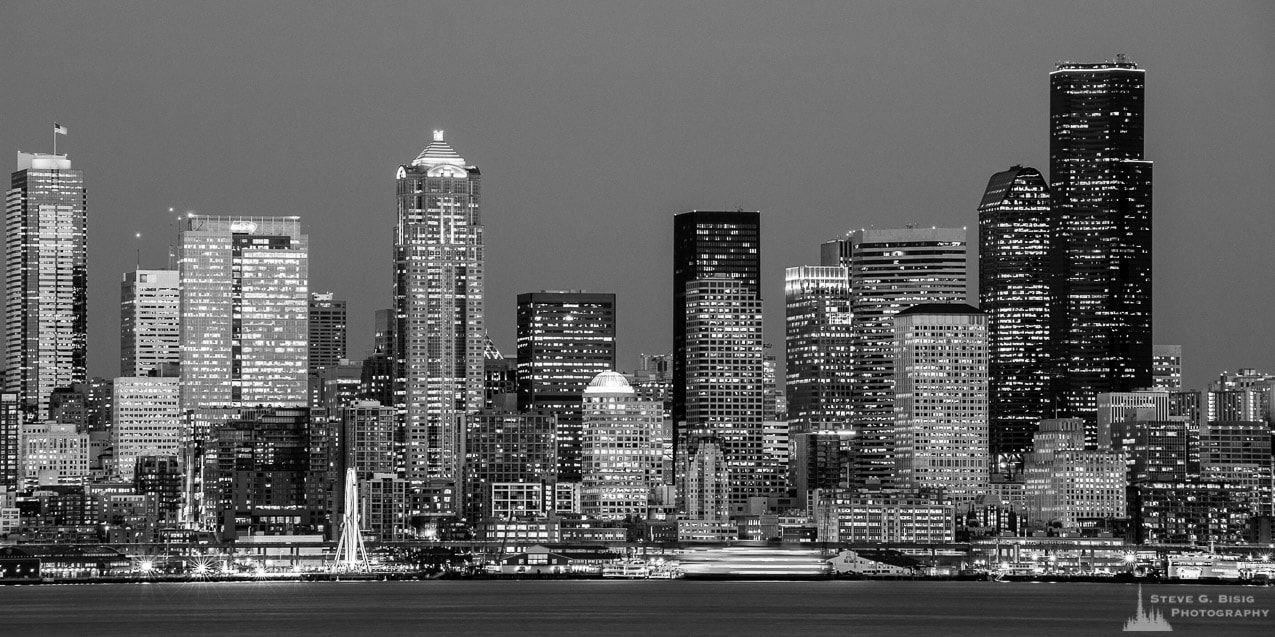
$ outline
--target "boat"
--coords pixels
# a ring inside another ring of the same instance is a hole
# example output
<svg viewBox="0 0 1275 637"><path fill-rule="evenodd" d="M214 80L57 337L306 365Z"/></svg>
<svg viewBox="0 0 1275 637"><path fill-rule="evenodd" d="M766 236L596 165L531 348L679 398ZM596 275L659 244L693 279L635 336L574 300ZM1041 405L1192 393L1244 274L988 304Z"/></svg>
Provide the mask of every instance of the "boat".
<svg viewBox="0 0 1275 637"><path fill-rule="evenodd" d="M638 560L631 560L622 562L609 564L604 567L602 577L606 579L647 579L651 574L650 570L646 563Z"/></svg>

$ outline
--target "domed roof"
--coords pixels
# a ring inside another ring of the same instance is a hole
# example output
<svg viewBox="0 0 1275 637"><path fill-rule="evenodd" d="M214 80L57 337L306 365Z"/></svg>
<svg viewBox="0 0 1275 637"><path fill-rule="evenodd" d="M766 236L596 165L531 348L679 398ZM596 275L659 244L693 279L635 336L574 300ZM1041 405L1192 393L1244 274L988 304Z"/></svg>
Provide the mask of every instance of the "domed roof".
<svg viewBox="0 0 1275 637"><path fill-rule="evenodd" d="M623 375L613 371L605 371L597 375L588 385L585 390L585 393L623 393L632 394L633 391L628 382Z"/></svg>
<svg viewBox="0 0 1275 637"><path fill-rule="evenodd" d="M417 166L423 165L428 166L444 165L465 166L465 160L448 144L444 140L444 131L436 130L433 134L433 140L418 156L410 165Z"/></svg>

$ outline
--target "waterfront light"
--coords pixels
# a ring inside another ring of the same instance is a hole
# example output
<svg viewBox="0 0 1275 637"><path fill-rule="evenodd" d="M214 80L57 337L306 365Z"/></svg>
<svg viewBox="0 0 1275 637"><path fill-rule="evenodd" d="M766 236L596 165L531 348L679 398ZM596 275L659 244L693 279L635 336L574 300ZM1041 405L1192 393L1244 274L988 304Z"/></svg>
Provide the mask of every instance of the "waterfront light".
<svg viewBox="0 0 1275 637"><path fill-rule="evenodd" d="M148 560L144 560L139 563L139 571L143 573L148 573L152 571L154 567L153 561Z"/></svg>

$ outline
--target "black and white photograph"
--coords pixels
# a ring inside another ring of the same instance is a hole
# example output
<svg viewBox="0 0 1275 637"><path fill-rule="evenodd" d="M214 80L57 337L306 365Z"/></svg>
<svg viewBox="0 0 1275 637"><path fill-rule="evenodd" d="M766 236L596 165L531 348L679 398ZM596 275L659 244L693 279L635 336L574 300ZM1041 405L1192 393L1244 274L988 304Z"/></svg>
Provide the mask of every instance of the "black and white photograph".
<svg viewBox="0 0 1275 637"><path fill-rule="evenodd" d="M1275 634L1275 203L1275 2L1264 0L479 0L65 0L0 2L0 160L6 161L0 397L0 635L24 636L326 635L1059 636L1152 630L1216 636Z"/></svg>

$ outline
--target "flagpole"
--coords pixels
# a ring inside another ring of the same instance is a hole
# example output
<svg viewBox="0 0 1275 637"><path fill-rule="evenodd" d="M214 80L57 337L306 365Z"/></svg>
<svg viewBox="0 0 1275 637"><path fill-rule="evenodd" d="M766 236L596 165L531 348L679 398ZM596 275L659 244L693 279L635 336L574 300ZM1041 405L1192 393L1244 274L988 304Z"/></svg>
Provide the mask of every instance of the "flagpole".
<svg viewBox="0 0 1275 637"><path fill-rule="evenodd" d="M57 129L57 124L55 123L53 134L53 154L56 155Z"/></svg>

